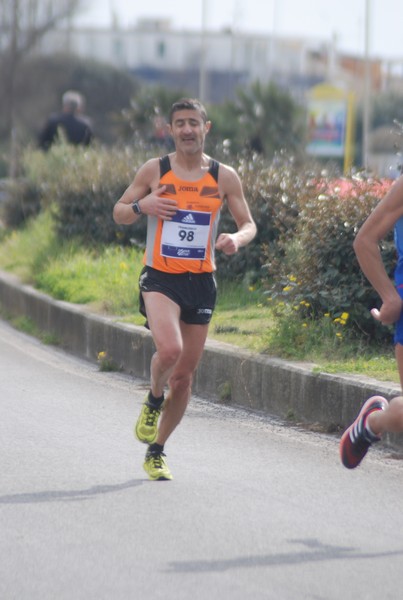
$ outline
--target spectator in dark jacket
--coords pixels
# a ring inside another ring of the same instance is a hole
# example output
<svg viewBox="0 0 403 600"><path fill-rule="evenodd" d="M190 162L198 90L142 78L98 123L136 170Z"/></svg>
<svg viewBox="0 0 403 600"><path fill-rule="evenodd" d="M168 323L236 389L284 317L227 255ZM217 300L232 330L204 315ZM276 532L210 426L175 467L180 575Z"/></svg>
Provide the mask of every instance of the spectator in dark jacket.
<svg viewBox="0 0 403 600"><path fill-rule="evenodd" d="M48 150L51 146L60 136L64 137L67 142L76 145L88 145L93 137L92 127L88 118L83 115L84 103L84 97L78 92L70 90L64 93L62 99L62 111L56 114L52 114L47 121L39 136L39 145L44 151Z"/></svg>

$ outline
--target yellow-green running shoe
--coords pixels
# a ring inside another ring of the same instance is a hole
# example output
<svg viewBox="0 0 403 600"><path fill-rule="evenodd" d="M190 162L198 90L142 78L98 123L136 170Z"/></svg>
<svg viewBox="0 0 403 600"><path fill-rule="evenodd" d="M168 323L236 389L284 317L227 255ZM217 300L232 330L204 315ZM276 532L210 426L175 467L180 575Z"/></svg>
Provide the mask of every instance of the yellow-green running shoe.
<svg viewBox="0 0 403 600"><path fill-rule="evenodd" d="M148 393L144 402L139 416L135 426L135 435L140 442L151 444L156 440L158 431L158 420L162 407L158 408L153 408L148 402Z"/></svg>
<svg viewBox="0 0 403 600"><path fill-rule="evenodd" d="M163 452L147 452L145 457L145 461L143 467L148 475L150 480L172 480L173 477L164 459L165 455Z"/></svg>

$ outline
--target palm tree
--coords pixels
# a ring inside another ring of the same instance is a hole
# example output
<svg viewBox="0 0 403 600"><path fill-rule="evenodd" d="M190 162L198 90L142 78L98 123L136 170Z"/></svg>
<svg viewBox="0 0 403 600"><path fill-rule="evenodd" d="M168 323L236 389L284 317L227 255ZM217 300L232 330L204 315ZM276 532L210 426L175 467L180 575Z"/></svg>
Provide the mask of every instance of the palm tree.
<svg viewBox="0 0 403 600"><path fill-rule="evenodd" d="M248 149L263 155L267 158L272 158L278 151L285 150L295 153L302 147L304 140L304 131L305 125L303 108L296 103L291 96L273 83L262 85L258 80L248 89L239 89L238 94L238 99L236 103L240 125L238 135Z"/></svg>

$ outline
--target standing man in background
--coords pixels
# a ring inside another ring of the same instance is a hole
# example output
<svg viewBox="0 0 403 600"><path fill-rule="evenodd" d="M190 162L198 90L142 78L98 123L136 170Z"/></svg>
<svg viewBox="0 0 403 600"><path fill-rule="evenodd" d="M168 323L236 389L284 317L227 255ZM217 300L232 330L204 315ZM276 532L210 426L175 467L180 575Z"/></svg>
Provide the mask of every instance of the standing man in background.
<svg viewBox="0 0 403 600"><path fill-rule="evenodd" d="M64 93L62 97L62 112L51 115L39 135L39 145L43 150L47 151L60 135L64 136L67 142L74 145L81 145L88 146L93 136L92 128L89 119L83 115L84 107L84 98L78 91L69 90Z"/></svg>
<svg viewBox="0 0 403 600"><path fill-rule="evenodd" d="M133 181L115 205L113 215L116 223L130 225L145 215L147 219L147 236L143 270L140 276L140 311L146 316L156 349L151 361L150 370L151 377L150 388L135 427L135 435L142 442L148 444L144 467L151 480L164 480L173 479L165 460L164 445L183 417L190 398L193 374L201 358L216 300L216 283L214 278L216 249L230 256L252 240L256 233L256 226L250 212L239 177L232 167L219 163L204 153L205 140L211 126L204 107L197 99L184 98L173 104L170 113L168 130L173 139L175 150L161 158L150 159L139 169ZM237 226L236 233L222 233L217 237L219 215L225 201Z"/></svg>

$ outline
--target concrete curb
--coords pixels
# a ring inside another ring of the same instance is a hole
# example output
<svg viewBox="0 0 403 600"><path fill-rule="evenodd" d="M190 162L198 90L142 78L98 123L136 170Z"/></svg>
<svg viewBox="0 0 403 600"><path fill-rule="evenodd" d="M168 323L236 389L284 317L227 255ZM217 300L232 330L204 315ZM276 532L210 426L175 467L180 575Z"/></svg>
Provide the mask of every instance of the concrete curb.
<svg viewBox="0 0 403 600"><path fill-rule="evenodd" d="M193 390L200 397L261 411L285 419L308 424L316 424L328 431L342 430L354 419L362 403L371 395L380 394L389 399L401 393L400 385L392 383L388 384L369 378L321 373L314 372L313 365L296 363L254 354L231 345L208 340L203 356L195 376ZM91 313L84 307L55 300L29 286L22 284L16 276L0 271L0 306L8 317L27 316L41 332L54 335L64 349L88 360L97 361L98 353L102 351L123 371L143 379L149 379L149 366L154 347L150 333L142 327L121 323L117 318L101 316ZM403 447L403 435L391 436L384 440L387 445Z"/></svg>

